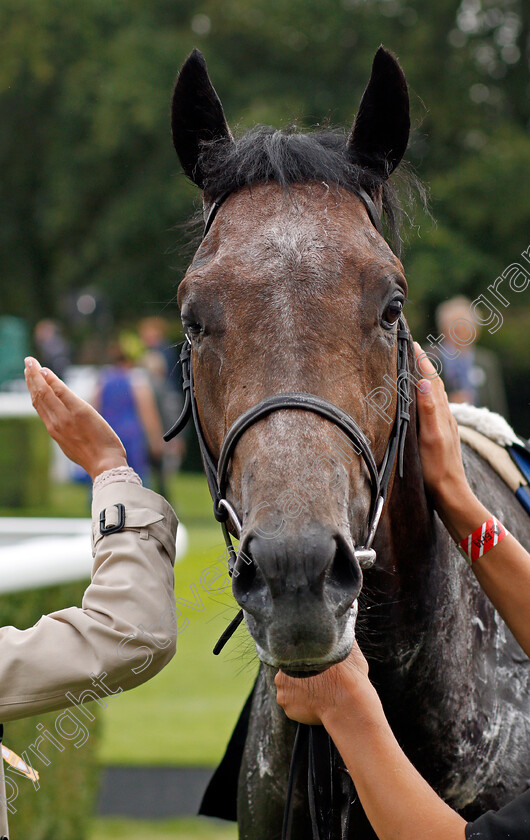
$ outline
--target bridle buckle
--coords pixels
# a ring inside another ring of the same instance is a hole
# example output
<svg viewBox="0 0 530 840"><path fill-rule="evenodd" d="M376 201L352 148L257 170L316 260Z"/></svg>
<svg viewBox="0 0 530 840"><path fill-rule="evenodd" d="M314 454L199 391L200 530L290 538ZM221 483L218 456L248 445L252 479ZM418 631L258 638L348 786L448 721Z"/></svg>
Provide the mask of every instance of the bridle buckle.
<svg viewBox="0 0 530 840"><path fill-rule="evenodd" d="M372 567L375 563L376 559L376 553L375 549L369 548L361 547L354 549L354 554L362 570L363 569L368 569Z"/></svg>

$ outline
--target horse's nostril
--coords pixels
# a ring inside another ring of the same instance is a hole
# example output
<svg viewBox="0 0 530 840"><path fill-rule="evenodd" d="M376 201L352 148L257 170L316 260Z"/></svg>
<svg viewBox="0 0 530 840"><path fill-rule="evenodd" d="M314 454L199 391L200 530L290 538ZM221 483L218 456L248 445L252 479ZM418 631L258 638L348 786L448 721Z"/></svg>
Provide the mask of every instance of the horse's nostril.
<svg viewBox="0 0 530 840"><path fill-rule="evenodd" d="M328 594L336 604L338 616L343 614L352 604L359 595L362 585L362 572L352 549L342 536L336 536L336 543L337 547L334 558L327 571L325 587Z"/></svg>
<svg viewBox="0 0 530 840"><path fill-rule="evenodd" d="M247 611L257 616L267 614L285 597L294 598L298 604L304 593L326 605L339 617L347 611L360 592L362 581L361 571L352 548L345 538L330 530L322 530L275 540L267 540L250 532L242 541L232 581L233 594L239 604Z"/></svg>
<svg viewBox="0 0 530 840"><path fill-rule="evenodd" d="M255 588L255 583L257 575L257 568L250 555L248 549L244 551L240 550L233 574L232 581L232 588L234 596L239 604L244 607L247 603L252 590Z"/></svg>

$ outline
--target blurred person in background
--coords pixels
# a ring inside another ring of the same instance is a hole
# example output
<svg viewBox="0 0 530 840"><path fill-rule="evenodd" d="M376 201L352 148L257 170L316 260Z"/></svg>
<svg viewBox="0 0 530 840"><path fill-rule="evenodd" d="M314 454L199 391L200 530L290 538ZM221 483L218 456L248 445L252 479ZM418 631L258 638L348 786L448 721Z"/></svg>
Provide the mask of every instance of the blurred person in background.
<svg viewBox="0 0 530 840"><path fill-rule="evenodd" d="M500 365L495 353L476 345L480 327L471 309L471 301L461 295L442 303L437 309L435 315L439 335L435 342L436 352L442 364L441 375L447 390L449 401L485 407L508 418L508 409L504 384Z"/></svg>
<svg viewBox="0 0 530 840"><path fill-rule="evenodd" d="M126 451L129 464L145 483L149 481L151 459L156 462L161 460L163 453L163 429L153 390L145 371L135 365L133 355L124 338L110 342L108 349L108 357L110 364L102 370L92 404L114 430L122 441Z"/></svg>
<svg viewBox="0 0 530 840"><path fill-rule="evenodd" d="M63 378L67 368L71 363L71 350L69 345L62 333L61 327L54 321L50 319L42 319L36 325L34 331L34 341L37 352L44 366L52 369L58 377Z"/></svg>
<svg viewBox="0 0 530 840"><path fill-rule="evenodd" d="M141 340L147 351L155 351L159 353L164 357L166 364L165 379L170 388L182 394L182 389L178 354L175 347L168 340L168 324L166 320L157 316L151 316L141 320L138 325L138 332Z"/></svg>
<svg viewBox="0 0 530 840"><path fill-rule="evenodd" d="M165 356L159 351L150 349L145 352L141 359L141 364L148 376L153 392L162 427L166 430L171 427L180 413L183 403L181 397L176 390L168 385L167 376L167 362ZM157 492L167 497L167 487L166 480L169 475L175 475L179 469L185 450L185 444L182 434L165 444L162 456L158 459L151 454L151 465L153 485Z"/></svg>

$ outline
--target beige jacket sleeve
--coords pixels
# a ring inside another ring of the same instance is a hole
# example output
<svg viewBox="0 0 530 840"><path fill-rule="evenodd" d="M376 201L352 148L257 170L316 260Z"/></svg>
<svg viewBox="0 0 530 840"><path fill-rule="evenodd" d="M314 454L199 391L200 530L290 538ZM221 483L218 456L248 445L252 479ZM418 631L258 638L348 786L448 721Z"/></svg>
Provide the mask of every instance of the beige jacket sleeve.
<svg viewBox="0 0 530 840"><path fill-rule="evenodd" d="M163 668L172 657L176 648L176 625L173 569L177 523L174 511L162 497L137 484L115 481L95 490L92 509L93 519L92 537L94 561L92 580L84 595L81 608L71 607L43 616L32 628L21 630L7 626L0 629L0 721L6 721L64 707L85 699L131 688L147 680ZM120 513L124 513L124 529L113 533L100 534L100 516L103 510L105 527L119 524Z"/></svg>

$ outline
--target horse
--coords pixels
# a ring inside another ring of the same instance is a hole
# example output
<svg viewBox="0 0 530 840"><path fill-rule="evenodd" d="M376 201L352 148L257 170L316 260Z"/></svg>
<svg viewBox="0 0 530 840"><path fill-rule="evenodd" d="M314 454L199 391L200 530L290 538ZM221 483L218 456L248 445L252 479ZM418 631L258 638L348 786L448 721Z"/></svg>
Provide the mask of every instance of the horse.
<svg viewBox="0 0 530 840"><path fill-rule="evenodd" d="M240 837L246 840L280 839L295 727L276 703L273 679L278 668L298 676L321 672L347 657L356 636L392 728L408 757L439 794L469 821L490 808L498 808L527 788L530 757L529 668L523 653L465 565L437 515L424 486L418 448L413 346L402 313L408 285L397 251L399 240L399 203L389 179L407 151L410 124L407 82L396 59L380 46L351 131L285 132L259 126L235 140L201 54L195 49L180 70L172 100L172 140L185 173L202 191L207 231L179 287L178 302L191 353L192 397L211 473L222 455L226 531L240 538L238 554L233 553L232 590L262 663L253 695L239 779L237 810ZM529 541L526 515L500 476L464 443L463 458L470 485L487 508L521 540ZM349 792L345 808L328 831L332 840L371 840L375 837L357 797ZM301 776L293 779L291 840L313 837L306 790ZM394 446L383 507L374 512L372 462L383 468L400 415L399 453ZM388 381L394 382L382 411L373 395ZM383 213L395 247L388 245L379 221ZM219 495L215 516L223 520ZM404 393L403 371L412 386Z"/></svg>

